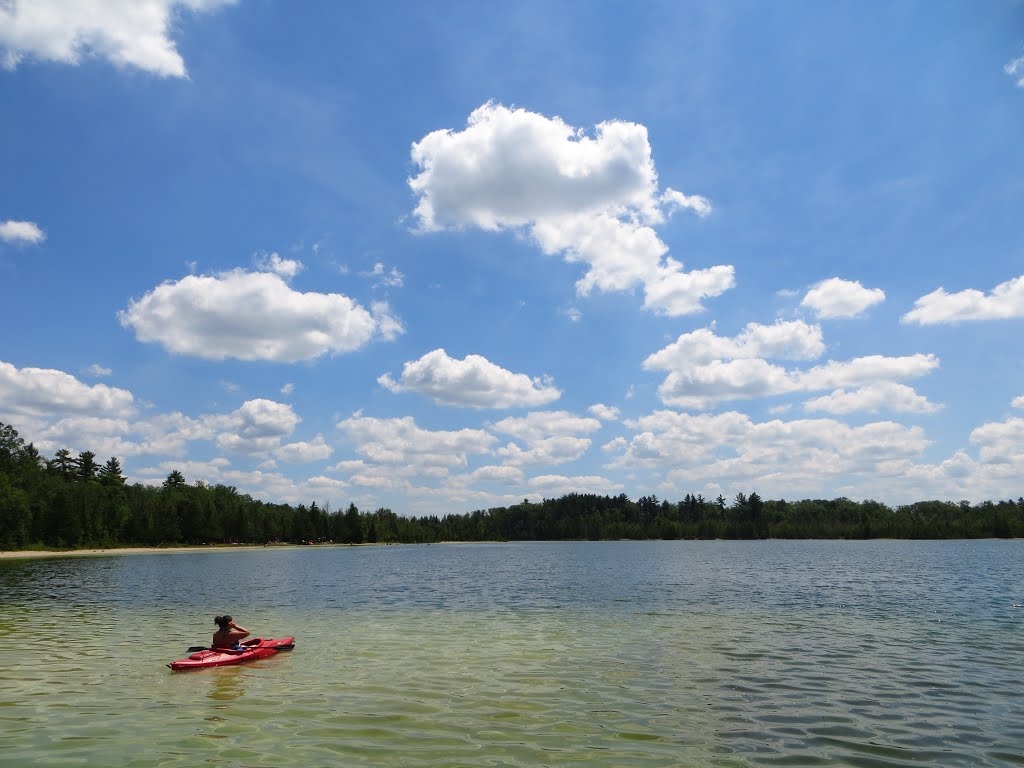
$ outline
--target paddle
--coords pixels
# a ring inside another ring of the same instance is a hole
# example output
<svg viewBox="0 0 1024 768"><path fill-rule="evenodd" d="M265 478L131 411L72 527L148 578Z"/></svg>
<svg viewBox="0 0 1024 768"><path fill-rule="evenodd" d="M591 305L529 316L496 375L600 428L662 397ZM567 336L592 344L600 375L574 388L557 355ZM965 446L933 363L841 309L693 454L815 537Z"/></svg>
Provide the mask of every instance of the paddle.
<svg viewBox="0 0 1024 768"><path fill-rule="evenodd" d="M245 648L239 649L221 648L215 649L205 646L194 646L187 649L187 653L193 653L211 650L215 650L219 652L237 653L249 650ZM294 649L295 643L290 644L275 646L275 650L280 651L289 651Z"/></svg>

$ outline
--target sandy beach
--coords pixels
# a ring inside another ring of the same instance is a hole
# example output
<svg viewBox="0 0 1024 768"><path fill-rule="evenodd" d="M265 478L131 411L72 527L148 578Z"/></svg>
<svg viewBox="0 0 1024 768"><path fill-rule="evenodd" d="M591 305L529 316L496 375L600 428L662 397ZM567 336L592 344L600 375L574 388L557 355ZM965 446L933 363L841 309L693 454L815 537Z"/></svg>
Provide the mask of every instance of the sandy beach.
<svg viewBox="0 0 1024 768"><path fill-rule="evenodd" d="M17 559L63 557L100 556L144 554L168 554L193 552L232 551L256 549L264 549L263 545L227 545L225 546L194 546L172 547L137 547L94 549L83 549L60 551L21 550L11 551L0 551L0 559ZM274 545L278 546L299 546L297 545Z"/></svg>

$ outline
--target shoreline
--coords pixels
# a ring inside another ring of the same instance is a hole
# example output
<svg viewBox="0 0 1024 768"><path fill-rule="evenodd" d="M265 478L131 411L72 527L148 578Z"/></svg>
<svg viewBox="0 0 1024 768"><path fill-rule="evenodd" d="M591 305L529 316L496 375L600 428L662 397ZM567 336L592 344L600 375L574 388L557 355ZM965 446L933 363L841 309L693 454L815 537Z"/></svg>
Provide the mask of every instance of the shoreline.
<svg viewBox="0 0 1024 768"><path fill-rule="evenodd" d="M351 546L349 545L303 545L297 544L247 545L198 545L174 547L122 547L63 550L0 550L0 560L66 557L77 557L123 555L188 553L256 550L290 548L307 548L311 546Z"/></svg>

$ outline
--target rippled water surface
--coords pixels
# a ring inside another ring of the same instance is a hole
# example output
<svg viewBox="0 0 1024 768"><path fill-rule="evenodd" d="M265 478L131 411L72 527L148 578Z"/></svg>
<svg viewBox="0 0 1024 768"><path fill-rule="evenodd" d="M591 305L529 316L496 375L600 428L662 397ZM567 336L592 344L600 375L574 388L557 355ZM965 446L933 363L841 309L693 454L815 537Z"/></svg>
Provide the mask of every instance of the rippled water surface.
<svg viewBox="0 0 1024 768"><path fill-rule="evenodd" d="M1024 766L1024 542L885 542L608 542L269 549L0 562L0 765L464 766L922 766ZM226 612L263 637L296 635L296 650L242 666L177 673L164 665L211 636L213 615Z"/></svg>

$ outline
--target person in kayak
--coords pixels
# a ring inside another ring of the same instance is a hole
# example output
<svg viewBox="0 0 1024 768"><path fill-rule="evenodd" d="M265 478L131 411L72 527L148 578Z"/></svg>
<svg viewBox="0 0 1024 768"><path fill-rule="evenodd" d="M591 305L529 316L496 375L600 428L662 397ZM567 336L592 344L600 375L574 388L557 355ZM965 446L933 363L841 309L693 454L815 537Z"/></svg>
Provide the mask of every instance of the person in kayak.
<svg viewBox="0 0 1024 768"><path fill-rule="evenodd" d="M236 624L230 615L215 616L214 621L220 628L214 633L212 643L212 648L216 649L220 648L231 649L235 649L239 648L241 640L249 636L250 632Z"/></svg>

